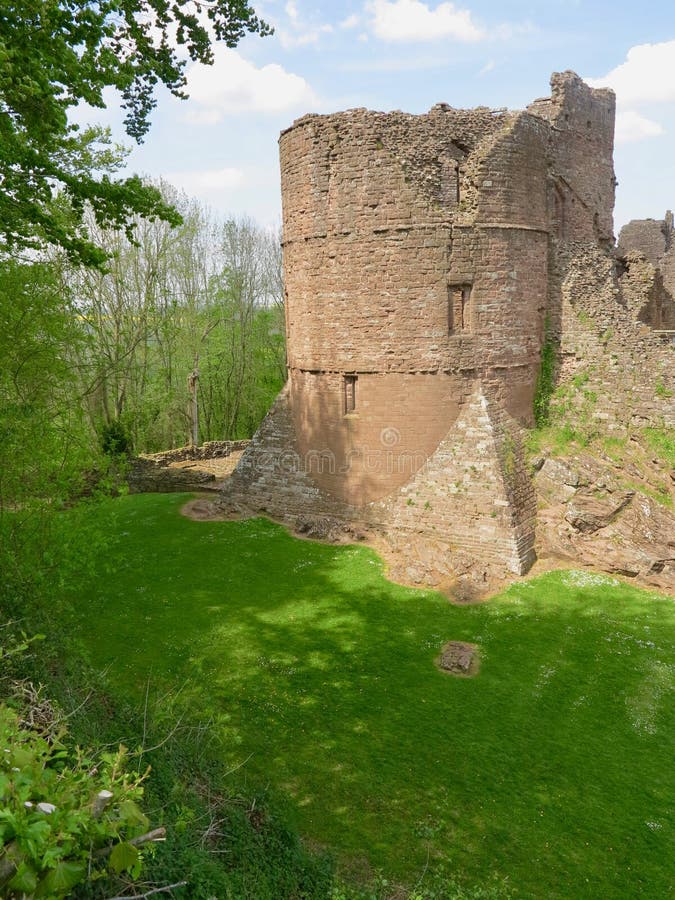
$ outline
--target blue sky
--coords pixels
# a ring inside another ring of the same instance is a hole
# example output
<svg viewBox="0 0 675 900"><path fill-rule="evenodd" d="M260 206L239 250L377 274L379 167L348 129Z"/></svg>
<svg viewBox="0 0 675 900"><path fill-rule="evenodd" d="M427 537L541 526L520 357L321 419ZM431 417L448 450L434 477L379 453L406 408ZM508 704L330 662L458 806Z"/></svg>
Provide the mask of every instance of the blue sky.
<svg viewBox="0 0 675 900"><path fill-rule="evenodd" d="M257 12L277 28L273 37L246 36L236 51L218 47L213 68L193 65L188 68L189 101L178 101L162 90L149 137L130 157L128 169L168 180L212 205L222 214L249 215L266 225L281 220L277 142L279 132L304 113L334 111L357 106L421 113L440 101L459 107L483 105L516 109L549 92L550 72L571 69L594 83L616 89L619 114L615 160L618 182L615 230L631 218L662 217L666 208L675 207L675 2L662 0L643 3L597 0L469 0L453 3L430 0L348 0L342 3L305 0L252 0ZM98 120L112 125L116 138L124 137L113 97L104 116L78 114L78 120Z"/></svg>

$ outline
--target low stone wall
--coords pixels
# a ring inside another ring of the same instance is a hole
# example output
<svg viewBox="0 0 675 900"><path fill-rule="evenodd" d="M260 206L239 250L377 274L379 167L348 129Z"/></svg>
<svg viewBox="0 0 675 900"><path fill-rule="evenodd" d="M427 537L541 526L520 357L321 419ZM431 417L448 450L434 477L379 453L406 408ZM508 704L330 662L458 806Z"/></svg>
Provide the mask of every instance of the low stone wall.
<svg viewBox="0 0 675 900"><path fill-rule="evenodd" d="M224 441L210 441L198 446L187 446L152 454L141 454L140 459L153 461L161 465L166 465L177 462L193 460L202 460L229 457L231 453L244 450L249 444L250 440L228 440Z"/></svg>
<svg viewBox="0 0 675 900"><path fill-rule="evenodd" d="M232 453L244 451L251 441L245 440L237 441L215 441L207 442L198 447L190 446L140 456L132 459L128 480L129 489L133 493L141 493L156 492L160 493L192 491L207 487L216 480L216 475L195 466L181 466L176 464L228 458Z"/></svg>
<svg viewBox="0 0 675 900"><path fill-rule="evenodd" d="M198 470L181 468L170 468L152 459L138 457L131 461L131 466L127 480L130 493L160 493L181 492L194 490L215 480L215 476L211 473Z"/></svg>

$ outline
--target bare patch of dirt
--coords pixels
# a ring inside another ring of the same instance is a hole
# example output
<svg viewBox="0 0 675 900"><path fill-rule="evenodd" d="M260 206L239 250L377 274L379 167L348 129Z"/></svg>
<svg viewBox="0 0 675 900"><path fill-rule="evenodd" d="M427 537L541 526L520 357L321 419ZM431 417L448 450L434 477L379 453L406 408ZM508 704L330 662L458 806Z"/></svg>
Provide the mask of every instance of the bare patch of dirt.
<svg viewBox="0 0 675 900"><path fill-rule="evenodd" d="M450 641L444 645L436 662L437 667L442 671L452 675L463 677L472 677L478 674L480 663L477 645L461 641Z"/></svg>
<svg viewBox="0 0 675 900"><path fill-rule="evenodd" d="M181 507L180 511L181 515L196 521L222 521L231 520L236 517L227 513L217 506L217 502L205 496L201 496L188 501Z"/></svg>

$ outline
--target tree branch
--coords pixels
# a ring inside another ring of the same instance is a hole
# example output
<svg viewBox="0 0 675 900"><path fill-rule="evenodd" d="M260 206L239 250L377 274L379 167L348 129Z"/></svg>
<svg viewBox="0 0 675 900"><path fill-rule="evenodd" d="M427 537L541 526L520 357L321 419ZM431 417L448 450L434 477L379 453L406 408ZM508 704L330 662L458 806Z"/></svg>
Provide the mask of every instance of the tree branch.
<svg viewBox="0 0 675 900"><path fill-rule="evenodd" d="M152 889L142 894L132 894L124 895L108 898L108 900L142 900L158 893L164 893L180 887L187 886L187 881L182 881L173 884Z"/></svg>

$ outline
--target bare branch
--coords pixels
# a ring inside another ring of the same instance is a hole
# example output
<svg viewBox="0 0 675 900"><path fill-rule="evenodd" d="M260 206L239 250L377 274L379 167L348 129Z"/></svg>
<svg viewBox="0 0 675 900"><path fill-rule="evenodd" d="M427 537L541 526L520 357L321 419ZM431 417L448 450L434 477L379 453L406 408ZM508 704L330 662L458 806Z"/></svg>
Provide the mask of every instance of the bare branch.
<svg viewBox="0 0 675 900"><path fill-rule="evenodd" d="M165 827L161 826L137 837L128 840L124 842L134 846L141 846L148 843L156 843L166 841L166 831ZM95 857L105 857L110 855L116 845L110 845L102 848L96 851Z"/></svg>
<svg viewBox="0 0 675 900"><path fill-rule="evenodd" d="M143 898L147 898L160 893L165 893L178 888L186 886L189 884L185 881L181 881L170 885L154 888L141 894L129 894L108 898L108 900L143 900Z"/></svg>

